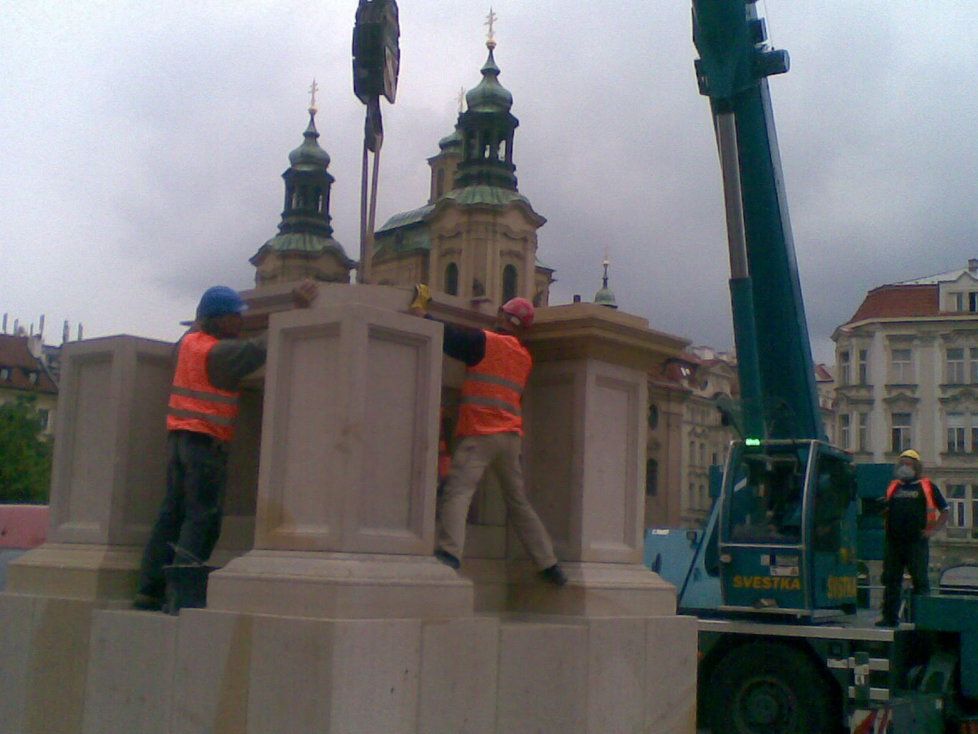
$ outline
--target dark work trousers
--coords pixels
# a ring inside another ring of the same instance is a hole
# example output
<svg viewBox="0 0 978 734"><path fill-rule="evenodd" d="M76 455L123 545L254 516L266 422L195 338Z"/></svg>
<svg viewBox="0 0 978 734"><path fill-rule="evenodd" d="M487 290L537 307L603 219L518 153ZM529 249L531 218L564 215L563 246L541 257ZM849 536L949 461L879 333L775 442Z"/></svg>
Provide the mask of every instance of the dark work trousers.
<svg viewBox="0 0 978 734"><path fill-rule="evenodd" d="M227 444L205 434L186 431L173 431L168 434L167 450L168 457L166 494L150 538L143 555L138 585L138 593L162 599L165 589L163 566L174 562L191 564L195 558L205 562L212 552L220 533L227 469ZM172 544L188 553L175 556Z"/></svg>
<svg viewBox="0 0 978 734"><path fill-rule="evenodd" d="M888 621L897 622L904 569L908 570L911 576L914 594L925 594L929 592L928 566L929 560L928 540L923 537L910 541L886 537L882 575L881 579L884 586L884 596L882 610L882 618Z"/></svg>

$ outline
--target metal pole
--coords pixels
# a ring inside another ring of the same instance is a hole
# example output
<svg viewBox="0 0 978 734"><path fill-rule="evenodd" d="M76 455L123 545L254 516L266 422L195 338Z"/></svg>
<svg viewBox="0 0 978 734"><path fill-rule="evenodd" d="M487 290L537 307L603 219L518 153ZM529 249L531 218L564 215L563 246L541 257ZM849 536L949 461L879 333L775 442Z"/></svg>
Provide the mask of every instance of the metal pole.
<svg viewBox="0 0 978 734"><path fill-rule="evenodd" d="M367 240L368 272L369 274L369 258L372 258L373 249L377 200L379 171L379 162L382 138L378 138L376 149L373 155L373 163L372 178L370 190L370 196L369 211L366 234Z"/></svg>
<svg viewBox="0 0 978 734"><path fill-rule="evenodd" d="M371 250L367 235L368 229L367 217L368 185L368 151L366 133L364 139L362 162L361 177L360 226L360 260L357 272L357 283L364 284L369 283L369 269Z"/></svg>

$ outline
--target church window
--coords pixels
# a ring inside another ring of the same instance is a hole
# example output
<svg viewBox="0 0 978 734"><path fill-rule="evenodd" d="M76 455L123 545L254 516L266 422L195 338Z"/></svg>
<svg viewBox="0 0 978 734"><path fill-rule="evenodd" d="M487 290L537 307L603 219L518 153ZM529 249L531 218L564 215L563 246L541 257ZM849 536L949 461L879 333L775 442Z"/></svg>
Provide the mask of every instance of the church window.
<svg viewBox="0 0 978 734"><path fill-rule="evenodd" d="M511 264L504 266L502 280L503 284L502 299L504 303L517 296L518 288L518 275L516 267Z"/></svg>
<svg viewBox="0 0 978 734"><path fill-rule="evenodd" d="M646 466L646 495L652 497L657 496L658 482L658 463L656 459L648 459Z"/></svg>
<svg viewBox="0 0 978 734"><path fill-rule="evenodd" d="M449 263L445 270L445 292L451 295L458 295L458 287L459 273L458 266L454 263Z"/></svg>
<svg viewBox="0 0 978 734"><path fill-rule="evenodd" d="M436 174L435 199L441 198L444 192L445 174L444 169L439 169Z"/></svg>

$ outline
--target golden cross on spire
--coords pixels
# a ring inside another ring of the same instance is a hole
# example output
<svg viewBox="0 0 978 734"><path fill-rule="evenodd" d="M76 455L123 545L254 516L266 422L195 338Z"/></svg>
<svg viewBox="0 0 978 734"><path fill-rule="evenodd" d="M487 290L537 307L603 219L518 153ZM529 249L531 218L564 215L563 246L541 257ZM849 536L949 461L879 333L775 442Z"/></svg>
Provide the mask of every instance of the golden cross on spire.
<svg viewBox="0 0 978 734"><path fill-rule="evenodd" d="M310 87L309 91L311 95L310 111L316 111L318 110L316 102L316 94L319 88L314 77Z"/></svg>
<svg viewBox="0 0 978 734"><path fill-rule="evenodd" d="M463 111L463 107L465 99L465 86L460 86L459 92L457 96L458 112L460 115Z"/></svg>
<svg viewBox="0 0 978 734"><path fill-rule="evenodd" d="M498 17L494 12L491 6L489 13L486 17L486 22L483 24L488 27L488 34L487 43L491 48L495 47L494 24Z"/></svg>

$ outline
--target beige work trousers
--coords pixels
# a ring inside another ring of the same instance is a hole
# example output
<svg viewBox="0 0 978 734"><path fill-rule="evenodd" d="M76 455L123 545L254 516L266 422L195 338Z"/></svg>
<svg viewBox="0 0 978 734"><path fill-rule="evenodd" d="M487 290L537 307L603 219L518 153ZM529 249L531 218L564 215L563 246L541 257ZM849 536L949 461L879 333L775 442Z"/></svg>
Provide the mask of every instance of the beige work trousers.
<svg viewBox="0 0 978 734"><path fill-rule="evenodd" d="M551 540L543 524L526 497L521 466L521 436L516 433L497 433L485 435L469 436L462 439L453 454L451 467L438 505L436 517L438 548L460 559L464 545L467 513L479 482L487 469L492 468L498 477L509 517L524 547L539 569L547 568L557 563Z"/></svg>

